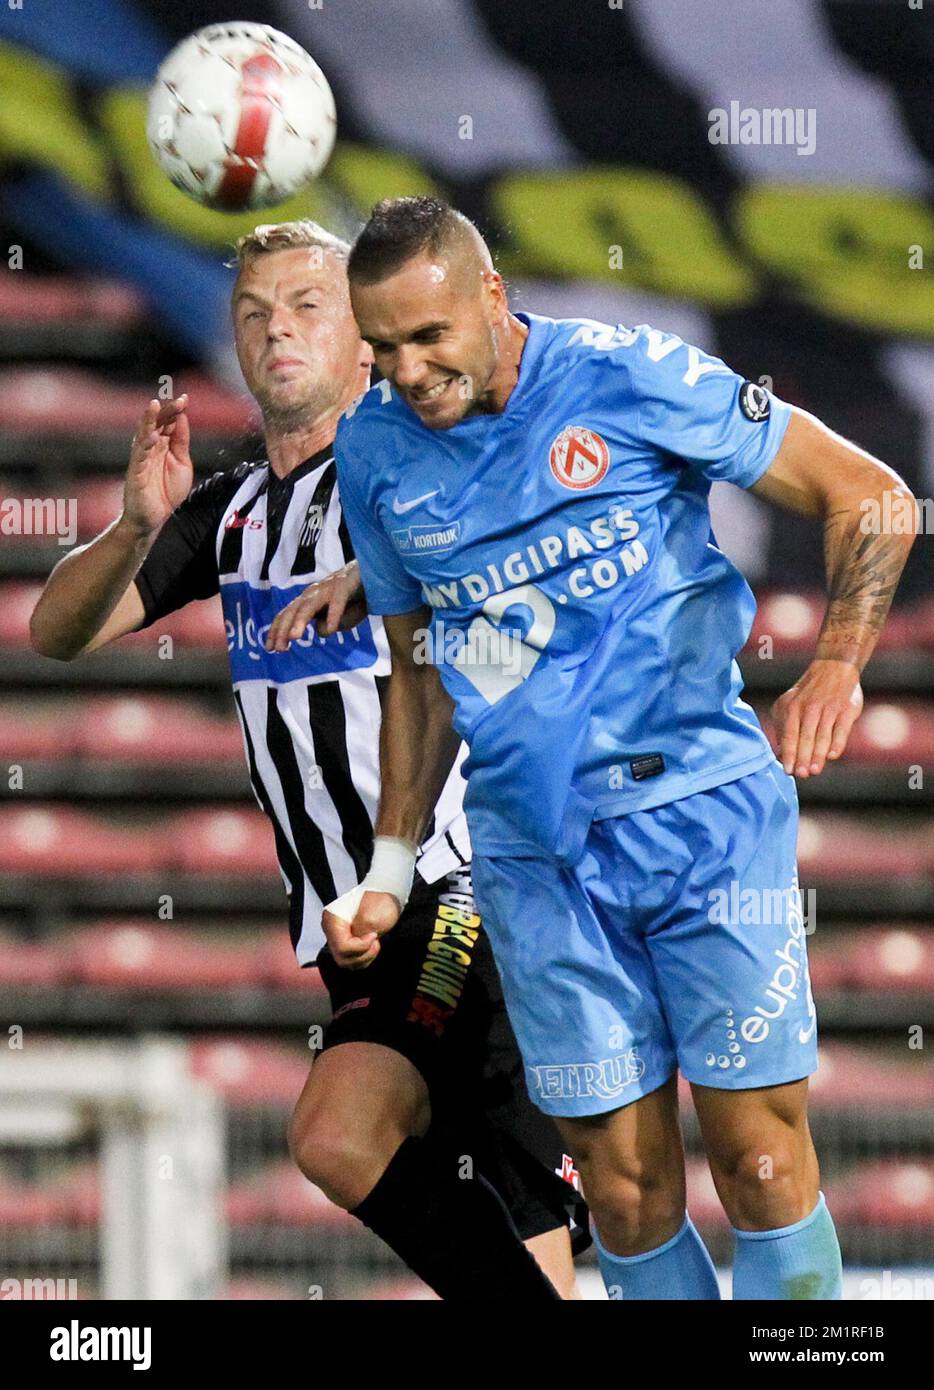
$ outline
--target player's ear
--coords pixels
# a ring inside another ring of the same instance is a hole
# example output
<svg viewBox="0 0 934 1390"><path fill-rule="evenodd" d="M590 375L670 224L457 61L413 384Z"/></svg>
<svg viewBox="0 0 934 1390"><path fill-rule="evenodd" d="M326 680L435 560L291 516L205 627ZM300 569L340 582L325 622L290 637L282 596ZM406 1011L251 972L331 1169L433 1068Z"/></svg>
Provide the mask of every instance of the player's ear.
<svg viewBox="0 0 934 1390"><path fill-rule="evenodd" d="M488 306L495 321L501 319L508 311L508 302L505 284L501 275L493 270L483 270L482 278Z"/></svg>

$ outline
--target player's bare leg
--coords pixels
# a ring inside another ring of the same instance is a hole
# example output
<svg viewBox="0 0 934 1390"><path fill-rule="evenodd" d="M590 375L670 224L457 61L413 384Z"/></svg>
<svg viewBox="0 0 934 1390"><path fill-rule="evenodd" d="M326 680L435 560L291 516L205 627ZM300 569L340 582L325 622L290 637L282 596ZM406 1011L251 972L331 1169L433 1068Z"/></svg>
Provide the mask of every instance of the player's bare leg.
<svg viewBox="0 0 934 1390"><path fill-rule="evenodd" d="M570 1232L565 1225L526 1240L524 1243L563 1300L577 1300L581 1297L576 1284L576 1275L572 1252Z"/></svg>
<svg viewBox="0 0 934 1390"><path fill-rule="evenodd" d="M617 1255L630 1256L654 1249L675 1235L683 1222L685 1213L684 1155L678 1118L675 1076L650 1094L621 1109L599 1115L579 1118L556 1117L556 1122L573 1157L602 1245Z"/></svg>
<svg viewBox="0 0 934 1390"><path fill-rule="evenodd" d="M825 1300L841 1298L842 1272L840 1252L834 1226L819 1189L819 1168L807 1121L807 1079L782 1085L745 1091L717 1090L699 1085L692 1088L713 1178L736 1235L733 1299L792 1299Z"/></svg>
<svg viewBox="0 0 934 1390"><path fill-rule="evenodd" d="M626 1107L599 1116L556 1119L581 1176L583 1190L594 1218L600 1270L611 1296L631 1300L718 1300L719 1287L711 1259L686 1212L683 1146L678 1117L676 1075L659 1087Z"/></svg>
<svg viewBox="0 0 934 1390"><path fill-rule="evenodd" d="M430 1123L430 1105L427 1085L415 1066L403 1055L379 1043L349 1042L326 1050L314 1063L295 1108L289 1127L289 1149L300 1170L336 1204L351 1211L371 1192L401 1144L409 1136L423 1137Z"/></svg>
<svg viewBox="0 0 934 1390"><path fill-rule="evenodd" d="M760 1232L789 1225L806 1217L818 1203L819 1167L807 1120L807 1079L782 1085L754 1090L722 1090L696 1085L691 1089L716 1190L734 1228Z"/></svg>
<svg viewBox="0 0 934 1390"><path fill-rule="evenodd" d="M289 1125L289 1149L300 1170L335 1202L374 1229L421 1277L445 1297L460 1297L458 1275L475 1290L484 1287L490 1297L505 1296L507 1288L522 1301L574 1296L574 1269L567 1229L551 1232L525 1243L539 1263L528 1259L505 1216L501 1203L482 1178L468 1183L455 1178L455 1162L407 1143L429 1135L431 1110L427 1085L413 1063L392 1049L376 1043L347 1042L329 1048L314 1063Z"/></svg>

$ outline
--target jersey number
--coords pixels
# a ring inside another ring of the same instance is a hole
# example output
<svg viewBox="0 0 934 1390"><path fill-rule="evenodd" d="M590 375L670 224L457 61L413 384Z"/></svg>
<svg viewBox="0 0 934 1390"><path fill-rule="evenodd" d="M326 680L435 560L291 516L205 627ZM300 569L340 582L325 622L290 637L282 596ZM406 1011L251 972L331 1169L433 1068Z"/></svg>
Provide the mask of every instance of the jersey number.
<svg viewBox="0 0 934 1390"><path fill-rule="evenodd" d="M548 596L534 585L527 584L490 596L484 604L480 614L471 621L467 630L467 640L451 662L474 686L488 703L494 704L527 679L553 635L556 623L555 608ZM518 605L531 609L533 621L525 637L499 626L508 610Z"/></svg>

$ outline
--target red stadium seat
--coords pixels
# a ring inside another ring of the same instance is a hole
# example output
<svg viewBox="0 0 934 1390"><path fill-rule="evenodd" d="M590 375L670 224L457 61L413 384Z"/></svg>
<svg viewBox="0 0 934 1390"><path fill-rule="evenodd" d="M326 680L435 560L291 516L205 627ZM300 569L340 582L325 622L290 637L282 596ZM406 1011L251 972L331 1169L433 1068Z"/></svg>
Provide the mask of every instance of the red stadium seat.
<svg viewBox="0 0 934 1390"><path fill-rule="evenodd" d="M124 478L120 475L113 477L105 477L74 484L69 491L76 501L79 539L85 540L97 535L115 520L121 513L123 502Z"/></svg>
<svg viewBox="0 0 934 1390"><path fill-rule="evenodd" d="M0 645L22 648L30 646L29 623L30 617L43 588L42 582L9 581L0 585Z"/></svg>
<svg viewBox="0 0 934 1390"><path fill-rule="evenodd" d="M908 1228L934 1230L934 1161L891 1159L865 1165L827 1185L827 1200L836 1220L848 1224L890 1229Z"/></svg>
<svg viewBox="0 0 934 1390"><path fill-rule="evenodd" d="M861 717L853 727L844 758L844 762L905 766L912 763L928 766L934 759L934 708L919 701L876 701L867 704Z"/></svg>
<svg viewBox="0 0 934 1390"><path fill-rule="evenodd" d="M320 994L325 991L319 972L314 966L303 968L299 966L285 930L268 931L257 944L256 953L258 978L274 988L299 992Z"/></svg>
<svg viewBox="0 0 934 1390"><path fill-rule="evenodd" d="M319 1188L310 1183L292 1162L274 1162L247 1180L230 1186L227 1193L226 1208L228 1219L233 1226L358 1227L356 1219L328 1199Z"/></svg>
<svg viewBox="0 0 934 1390"><path fill-rule="evenodd" d="M854 987L864 990L897 990L934 992L934 930L879 925L859 932L853 946L851 973Z"/></svg>
<svg viewBox="0 0 934 1390"><path fill-rule="evenodd" d="M848 941L835 934L829 941L819 941L813 935L808 941L808 954L809 972L813 990L819 1005L821 993L843 988L849 984L851 979L850 946Z"/></svg>
<svg viewBox="0 0 934 1390"><path fill-rule="evenodd" d="M924 847L926 831L922 830L909 834L886 823L876 825L870 820L831 814L817 814L809 812L801 815L798 842L798 856L802 880L808 883L869 881L880 879L886 882L902 877L909 878L923 874L925 864Z"/></svg>
<svg viewBox="0 0 934 1390"><path fill-rule="evenodd" d="M101 874L135 874L153 872L168 866L165 836L148 828L116 824L72 809L40 805L13 808L6 806L0 807L0 872L48 877L83 877Z"/></svg>
<svg viewBox="0 0 934 1390"><path fill-rule="evenodd" d="M143 323L146 302L131 286L118 282L34 276L19 271L14 274L0 274L0 320L10 324L43 322L67 328L76 321L92 319L98 323L124 328Z"/></svg>
<svg viewBox="0 0 934 1390"><path fill-rule="evenodd" d="M826 605L826 597L820 593L784 591L776 591L761 595L746 649L755 655L760 649L760 638L771 637L773 657L788 656L813 651L821 625Z"/></svg>
<svg viewBox="0 0 934 1390"><path fill-rule="evenodd" d="M57 1187L13 1182L0 1178L0 1232L5 1228L21 1228L37 1230L50 1226L68 1223L73 1215L74 1205L67 1192Z"/></svg>
<svg viewBox="0 0 934 1390"><path fill-rule="evenodd" d="M226 649L227 643L223 614L219 597L190 603L183 608L155 622L149 630L154 640L165 633L181 646L211 649Z"/></svg>
<svg viewBox="0 0 934 1390"><path fill-rule="evenodd" d="M191 1045L191 1071L222 1091L228 1103L241 1108L263 1105L293 1106L306 1082L312 1054L274 1044L243 1040L239 1037L196 1039Z"/></svg>
<svg viewBox="0 0 934 1390"><path fill-rule="evenodd" d="M69 367L28 367L8 369L0 380L0 429L84 437L116 432L127 433L128 442L147 400L140 388L114 384L105 377ZM256 418L250 398L225 390L205 377L193 374L176 379L176 394L189 393L190 401L188 412L193 431L237 438L255 427Z"/></svg>
<svg viewBox="0 0 934 1390"><path fill-rule="evenodd" d="M759 595L757 609L746 650L753 656L760 651L760 639L768 636L772 642L772 656L777 658L813 654L827 606L827 595L820 591L776 590ZM916 650L934 645L934 603L925 599L919 604L897 609L889 614L878 643L878 650L894 652Z"/></svg>
<svg viewBox="0 0 934 1390"><path fill-rule="evenodd" d="M218 989L253 986L256 982L255 957L253 947L209 942L199 938L196 933L131 921L97 926L80 932L71 944L70 951L73 972L78 981L91 986L140 990L173 990Z"/></svg>
<svg viewBox="0 0 934 1390"><path fill-rule="evenodd" d="M911 618L918 637L919 645L926 650L934 650L934 598L923 599L911 609Z"/></svg>
<svg viewBox="0 0 934 1390"><path fill-rule="evenodd" d="M263 1279L241 1278L229 1281L220 1297L225 1301L273 1301L294 1300L305 1297L305 1290L301 1283L289 1283Z"/></svg>
<svg viewBox="0 0 934 1390"><path fill-rule="evenodd" d="M279 870L275 854L273 834L269 821L259 809L243 809L228 807L216 810L184 812L173 819L167 829L174 864L183 872L241 878L274 875L279 880Z"/></svg>
<svg viewBox="0 0 934 1390"><path fill-rule="evenodd" d="M74 751L75 719L75 706L73 702L49 701L20 700L0 703L0 745L4 756L14 762L23 759L56 760L71 756Z"/></svg>
<svg viewBox="0 0 934 1390"><path fill-rule="evenodd" d="M828 1041L822 1042L818 1070L810 1079L809 1090L814 1109L848 1110L899 1109L924 1109L934 1105L934 1075L929 1067L917 1060L919 1054L908 1054L910 1060L894 1060L869 1048L854 1047Z"/></svg>
<svg viewBox="0 0 934 1390"><path fill-rule="evenodd" d="M127 762L167 764L242 762L243 744L239 724L233 711L225 718L207 714L196 702L180 699L128 695L91 697L81 702L76 723L76 751L86 758Z"/></svg>
<svg viewBox="0 0 934 1390"><path fill-rule="evenodd" d="M0 987L11 988L46 988L60 983L67 976L67 966L62 953L54 946L42 943L22 942L5 940L0 943Z"/></svg>

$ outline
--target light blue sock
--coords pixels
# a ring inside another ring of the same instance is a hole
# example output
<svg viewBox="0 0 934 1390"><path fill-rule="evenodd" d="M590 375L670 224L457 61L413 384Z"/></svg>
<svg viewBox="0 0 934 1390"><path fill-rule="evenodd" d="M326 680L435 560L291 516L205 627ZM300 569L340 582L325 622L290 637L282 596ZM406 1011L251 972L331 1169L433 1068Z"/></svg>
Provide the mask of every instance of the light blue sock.
<svg viewBox="0 0 934 1390"><path fill-rule="evenodd" d="M594 1230L593 1234L602 1276L610 1298L621 1298L625 1300L720 1300L719 1286L713 1262L688 1215L678 1233L663 1245L651 1251L633 1256L620 1256L606 1251Z"/></svg>
<svg viewBox="0 0 934 1390"><path fill-rule="evenodd" d="M761 1232L734 1231L736 1238L733 1280L733 1300L837 1300L842 1298L842 1260L834 1224L821 1192L817 1205L807 1217L787 1227Z"/></svg>

